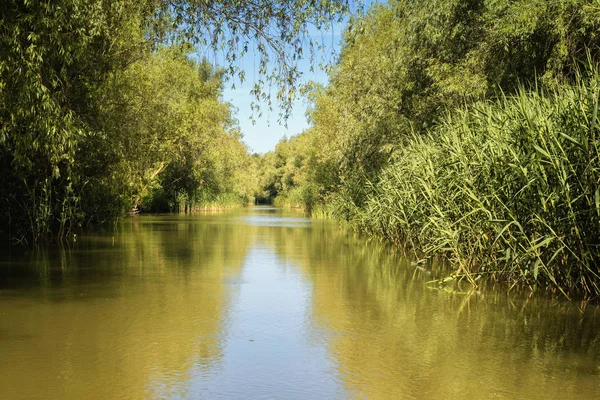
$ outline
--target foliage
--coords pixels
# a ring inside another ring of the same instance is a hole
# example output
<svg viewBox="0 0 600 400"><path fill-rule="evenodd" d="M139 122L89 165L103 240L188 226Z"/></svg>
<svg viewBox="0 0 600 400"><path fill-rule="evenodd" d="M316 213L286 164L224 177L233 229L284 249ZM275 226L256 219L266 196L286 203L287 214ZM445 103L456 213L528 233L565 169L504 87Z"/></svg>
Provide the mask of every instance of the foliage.
<svg viewBox="0 0 600 400"><path fill-rule="evenodd" d="M319 184L322 180L318 175L327 171L318 167L314 159L316 143L312 141L312 136L305 134L288 139L284 137L273 152L269 152L262 157L262 161L257 169L259 176L256 198L264 202L275 202L280 205L284 205L311 211L313 207L320 198L326 192L326 188Z"/></svg>
<svg viewBox="0 0 600 400"><path fill-rule="evenodd" d="M0 199L2 211L0 215L0 235L23 240L29 237L37 238L53 233L61 235L82 218L80 206L80 192L85 184L75 172L76 154L80 144L95 136L95 131L84 121L90 112L90 89L99 84L111 70L122 67L143 49L137 42L143 37L142 23L146 15L146 5L141 2L134 4L97 1L67 0L58 2L37 2L5 1L0 6L0 41L2 50L0 54L0 105L0 164L3 172L0 177Z"/></svg>
<svg viewBox="0 0 600 400"><path fill-rule="evenodd" d="M252 91L259 99L267 99L272 85L279 87L276 97L286 115L294 95L298 76L297 63L303 50L314 52L318 46L307 34L311 23L322 29L329 21L340 19L349 8L345 0L287 2L278 1L244 2L226 2L143 0L120 2L104 0L7 0L0 4L0 164L0 237L19 241L38 240L56 235L62 237L80 224L114 217L135 206L160 178L159 173L172 163L171 172L179 168L202 185L209 181L211 197L219 191L230 190L247 199L250 190L239 185L243 179L233 170L247 163L238 134L232 131L228 107L218 99L223 74L213 78L205 67L185 66L189 48L225 53L226 72L244 79L237 57L254 48L260 55L259 79ZM222 146L231 160L215 155L215 146ZM228 182L217 181L228 175L235 176ZM191 146L189 155L181 151L185 145ZM179 55L166 55L166 46ZM190 83L189 92L181 86ZM177 90L169 93L171 83Z"/></svg>
<svg viewBox="0 0 600 400"><path fill-rule="evenodd" d="M344 218L352 218L354 207L362 207L368 193L367 182L375 180L397 148L411 141L412 131L421 134L434 127L445 111L486 98L496 98L499 92L513 93L520 84L553 86L560 85L563 80L573 78L577 60L584 58L588 49L593 60L598 60L600 2L579 0L559 2L531 1L423 1L414 2L392 1L389 6L375 5L364 17L353 19L345 34L342 52L338 64L333 67L328 87L314 89L310 97L315 102L310 112L313 126L306 134L321 146L314 157L319 164L333 168L335 178L329 178L326 187L337 180L340 184L332 191L345 207Z"/></svg>
<svg viewBox="0 0 600 400"><path fill-rule="evenodd" d="M98 92L98 126L106 133L104 142L92 148L85 149L84 153L96 160L107 159L113 160L105 166L101 174L96 174L94 187L111 186L120 181L119 193L128 195L125 206L137 208L142 198L146 197L146 209L156 211L153 206L148 207L155 195L161 197L163 205L157 208L161 211L172 211L179 208L177 198L185 195L188 208L200 198L200 193L213 196L223 192L232 191L235 171L241 167L246 153L246 149L232 123L229 106L219 100L222 84L222 71L213 71L212 66L205 61L198 63L191 60L186 53L174 48L167 48L148 56L132 65L122 73L114 74ZM95 195L89 203L94 203L99 199ZM172 206L164 207L165 202Z"/></svg>
<svg viewBox="0 0 600 400"><path fill-rule="evenodd" d="M598 272L600 233L600 155L597 135L598 83L599 76L595 75L572 86L564 86L555 91L543 93L521 91L497 102L481 102L448 114L434 131L416 138L397 155L397 160L384 171L359 218L359 228L382 237L398 245L407 245L424 257L446 255L458 266L454 275L472 280L481 274L493 274L496 278L531 286L548 287L566 292L575 291L587 296L597 296L600 292Z"/></svg>
<svg viewBox="0 0 600 400"><path fill-rule="evenodd" d="M179 28L169 35L173 40L182 37L207 48L223 53L228 67L228 74L237 76L242 82L246 79L244 71L239 65L239 61L252 49L258 57L258 72L261 77L253 86L252 93L258 101L251 105L259 112L259 103L265 101L270 108L272 104L271 88L274 84L278 89L274 98L279 105L284 120L289 116L297 88L297 81L301 74L298 67L298 61L307 53L313 66L317 61L328 61L317 56L317 52L323 53L325 49L324 44L314 32L333 27L333 23L339 23L352 8L349 0L287 1L268 0L254 1L234 1L162 0L157 10L158 15L166 14L173 27ZM354 1L357 11L361 11L362 1Z"/></svg>
<svg viewBox="0 0 600 400"><path fill-rule="evenodd" d="M422 0L418 1L392 1L387 5L375 5L364 15L350 20L338 63L332 67L328 86L311 85L306 89L312 104L309 113L313 126L292 140L298 145L274 151L286 160L302 159L299 165L271 175L271 184L281 204L291 204L348 222L354 227L410 249L423 257L446 256L457 264L455 276L474 280L481 274L521 284L577 292L585 296L598 296L598 156L596 148L597 86L596 70L600 56L600 2L593 0L538 1ZM285 186L285 172L303 177ZM586 63L584 78L578 71L583 59Z"/></svg>

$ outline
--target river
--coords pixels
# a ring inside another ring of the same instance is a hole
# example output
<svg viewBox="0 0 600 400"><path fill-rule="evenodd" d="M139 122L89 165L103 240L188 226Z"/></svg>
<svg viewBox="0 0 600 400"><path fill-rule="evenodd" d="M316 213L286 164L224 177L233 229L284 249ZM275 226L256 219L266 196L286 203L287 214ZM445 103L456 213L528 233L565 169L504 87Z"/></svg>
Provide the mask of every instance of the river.
<svg viewBox="0 0 600 400"><path fill-rule="evenodd" d="M583 313L561 298L507 292L506 288L479 290L442 290L431 285L431 270L416 268L390 248L347 233L333 222L307 219L300 214L269 207L255 207L214 215L143 216L125 219L115 227L80 236L73 244L20 253L6 251L0 257L0 396L7 399L347 399L600 399L600 321L598 307L587 306Z"/></svg>

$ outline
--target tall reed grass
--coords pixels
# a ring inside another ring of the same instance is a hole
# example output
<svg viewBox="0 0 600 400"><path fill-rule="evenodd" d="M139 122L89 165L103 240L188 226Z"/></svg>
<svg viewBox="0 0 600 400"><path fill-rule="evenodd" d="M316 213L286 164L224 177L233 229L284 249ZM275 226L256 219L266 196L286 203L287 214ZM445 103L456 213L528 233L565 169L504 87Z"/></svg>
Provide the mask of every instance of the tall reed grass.
<svg viewBox="0 0 600 400"><path fill-rule="evenodd" d="M274 205L282 207L296 208L308 212L314 212L313 208L315 207L317 200L317 195L316 190L313 184L308 182L300 186L294 187L292 188L284 194L277 196L274 200Z"/></svg>
<svg viewBox="0 0 600 400"><path fill-rule="evenodd" d="M381 236L399 246L407 246L422 257L444 256L457 266L452 276L474 282L480 276L485 275L514 284L521 284L590 298L600 296L600 170L598 130L598 94L600 79L596 71L585 78L579 77L577 83L552 90L520 91L512 96L504 96L496 101L481 102L447 114L440 124L425 136L414 135L407 146L400 148L392 164L385 169L379 180L372 188L372 194L354 222L362 231Z"/></svg>
<svg viewBox="0 0 600 400"><path fill-rule="evenodd" d="M178 194L177 199L177 211L180 213L189 213L209 211L216 211L232 209L247 205L250 201L238 194L228 192L216 194L202 192L194 198L190 198L187 194L183 193Z"/></svg>

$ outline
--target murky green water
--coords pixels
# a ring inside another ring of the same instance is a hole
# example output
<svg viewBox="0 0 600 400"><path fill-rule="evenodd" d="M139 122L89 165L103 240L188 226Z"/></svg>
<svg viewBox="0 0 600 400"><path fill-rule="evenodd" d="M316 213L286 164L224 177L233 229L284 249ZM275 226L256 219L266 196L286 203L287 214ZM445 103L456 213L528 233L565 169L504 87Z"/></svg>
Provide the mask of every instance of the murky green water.
<svg viewBox="0 0 600 400"><path fill-rule="evenodd" d="M222 215L141 217L124 220L118 229L79 238L70 249L55 248L22 256L3 254L0 259L0 399L131 399L146 398L317 399L350 398L381 399L489 399L593 399L600 398L600 320L597 308L588 307L583 315L564 302L540 297L527 298L498 291L455 293L429 289L425 283L431 277L382 246L351 237L329 222L311 220L273 208L255 208Z"/></svg>

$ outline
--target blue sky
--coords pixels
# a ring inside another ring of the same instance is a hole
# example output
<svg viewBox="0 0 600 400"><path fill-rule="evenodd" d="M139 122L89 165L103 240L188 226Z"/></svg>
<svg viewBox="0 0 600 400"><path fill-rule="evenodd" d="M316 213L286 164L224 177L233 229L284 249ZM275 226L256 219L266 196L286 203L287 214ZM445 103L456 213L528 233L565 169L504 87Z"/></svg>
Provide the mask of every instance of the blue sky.
<svg viewBox="0 0 600 400"><path fill-rule="evenodd" d="M265 153L274 149L277 143L285 136L289 137L302 132L309 126L305 113L307 105L303 99L298 99L294 104L292 114L287 122L287 128L278 123L279 111L274 103L274 108L269 114L267 104L260 104L263 116L259 118L250 108L254 98L250 93L258 76L258 56L255 57L251 48L238 65L245 71L246 81L240 84L239 80L235 78L226 83L223 95L223 100L232 103L237 110L237 118L243 135L243 139L247 144L252 152ZM311 36L316 37L325 44L325 54L317 54L317 61L328 60L334 61L341 47L342 33L346 22L334 24L328 32L320 32L315 29L309 29ZM328 83L328 75L316 65L314 71L310 71L311 67L309 60L305 59L298 64L303 75L299 82L299 86L310 81L314 81L324 84ZM385 2L385 0L361 0L362 5L367 9L374 4ZM226 65L226 61L219 63L216 59L217 64ZM254 125L251 117L254 117L256 123ZM303 53L308 55L307 48ZM233 82L236 89L231 88Z"/></svg>
<svg viewBox="0 0 600 400"><path fill-rule="evenodd" d="M278 123L279 110L274 104L273 109L269 114L266 104L260 104L263 116L259 118L255 113L256 124L253 124L251 119L252 115L251 104L254 99L250 92L254 84L254 78L258 79L257 65L259 61L254 59L253 52L249 51L242 61L240 66L245 70L246 81L240 85L239 80L234 79L226 84L222 100L232 103L237 109L237 116L244 140L250 148L251 152L264 153L273 150L283 136L290 137L303 131L309 126L305 116L306 106L304 99L297 99L294 104L293 112L287 123L287 128ZM335 59L334 55L340 50L341 36L344 25L340 24L333 27L332 31L316 34L324 38L328 54L321 54L327 59ZM306 59L299 63L300 70L303 74L299 85L312 81L325 84L328 80L327 73L315 66L314 73L310 71L310 61ZM235 83L235 89L231 88L231 82Z"/></svg>

